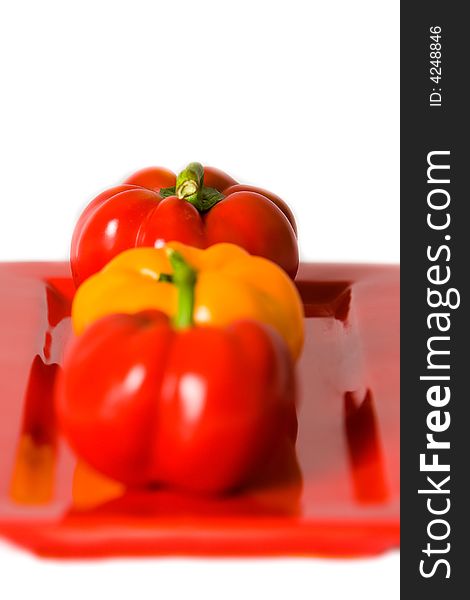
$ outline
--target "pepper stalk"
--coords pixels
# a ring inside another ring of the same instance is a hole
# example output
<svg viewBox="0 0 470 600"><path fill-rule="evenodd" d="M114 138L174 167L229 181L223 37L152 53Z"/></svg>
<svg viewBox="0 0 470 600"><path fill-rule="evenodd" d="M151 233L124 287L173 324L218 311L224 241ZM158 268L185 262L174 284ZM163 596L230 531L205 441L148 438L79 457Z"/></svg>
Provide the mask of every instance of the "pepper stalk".
<svg viewBox="0 0 470 600"><path fill-rule="evenodd" d="M177 288L178 296L177 310L173 320L173 325L178 329L185 329L193 326L194 322L193 318L195 297L195 286L197 279L197 272L184 258L182 254L171 248L167 248L167 253L170 263L173 269L172 282Z"/></svg>
<svg viewBox="0 0 470 600"><path fill-rule="evenodd" d="M191 163L177 175L176 186L160 189L159 194L162 198L176 195L181 200L189 202L200 212L205 212L211 208L226 197L218 190L204 185L204 168L202 164L197 162Z"/></svg>

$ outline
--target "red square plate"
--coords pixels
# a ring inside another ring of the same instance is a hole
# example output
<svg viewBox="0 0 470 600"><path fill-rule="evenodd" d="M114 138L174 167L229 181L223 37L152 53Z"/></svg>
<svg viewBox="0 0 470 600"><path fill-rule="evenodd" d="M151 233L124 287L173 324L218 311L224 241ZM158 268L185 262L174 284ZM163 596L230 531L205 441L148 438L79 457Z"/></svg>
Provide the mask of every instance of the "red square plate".
<svg viewBox="0 0 470 600"><path fill-rule="evenodd" d="M296 281L305 305L306 344L298 368L299 392L299 432L295 455L280 450L266 466L265 480L237 495L218 498L183 495L170 490L128 491L79 463L55 428L52 397L55 375L60 367L64 345L70 333L69 307L74 292L67 263L14 263L0 265L0 535L41 555L71 557L122 555L296 555L357 556L380 552L399 545L399 270L397 266L303 264Z"/></svg>

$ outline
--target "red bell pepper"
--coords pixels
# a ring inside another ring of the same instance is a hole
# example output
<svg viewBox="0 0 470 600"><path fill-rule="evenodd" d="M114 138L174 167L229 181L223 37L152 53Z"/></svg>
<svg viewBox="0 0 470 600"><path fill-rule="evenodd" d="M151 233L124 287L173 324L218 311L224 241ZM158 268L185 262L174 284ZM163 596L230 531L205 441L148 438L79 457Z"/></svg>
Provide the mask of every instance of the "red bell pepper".
<svg viewBox="0 0 470 600"><path fill-rule="evenodd" d="M291 277L295 276L298 266L298 252L295 221L289 208L278 196L259 188L241 185L222 171L192 163L176 177L172 172L162 168L145 169L131 176L126 183L114 187L97 196L85 209L80 217L73 234L71 250L71 264L74 280L77 285L104 266L116 255L128 248L144 246L158 246L161 242L178 241L199 248L205 248L219 242L229 242L239 245L252 254L265 257L280 265Z"/></svg>
<svg viewBox="0 0 470 600"><path fill-rule="evenodd" d="M175 251L172 256L173 282L178 288L178 311L172 324L164 313L153 310L130 315L113 314L96 321L74 340L66 355L56 391L56 409L61 429L79 456L105 475L129 485L165 484L194 491L217 493L232 490L250 481L278 445L294 442L297 428L294 392L293 362L285 342L271 326L248 320L235 322L226 327L195 327L193 321L195 271Z"/></svg>

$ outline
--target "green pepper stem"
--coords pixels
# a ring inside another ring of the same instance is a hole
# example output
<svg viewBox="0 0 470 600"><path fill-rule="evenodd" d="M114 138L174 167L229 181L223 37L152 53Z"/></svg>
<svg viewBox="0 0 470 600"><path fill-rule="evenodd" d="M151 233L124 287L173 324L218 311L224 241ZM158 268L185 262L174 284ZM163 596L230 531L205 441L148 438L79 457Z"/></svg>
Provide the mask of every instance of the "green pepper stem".
<svg viewBox="0 0 470 600"><path fill-rule="evenodd" d="M179 199L183 199L198 207L203 187L204 173L203 167L200 163L194 162L188 165L185 169L178 174L176 181L176 194Z"/></svg>
<svg viewBox="0 0 470 600"><path fill-rule="evenodd" d="M189 265L181 254L170 247L167 251L169 260L173 270L172 282L176 286L178 294L177 312L173 320L174 328L181 329L185 329L193 326L193 318L195 294L195 285L197 278L197 272Z"/></svg>
<svg viewBox="0 0 470 600"><path fill-rule="evenodd" d="M204 167L199 163L195 162L189 164L185 169L178 174L175 186L160 189L159 194L161 198L165 198L176 195L180 200L184 200L190 203L201 213L208 211L219 202L224 199L224 195L214 188L204 186Z"/></svg>

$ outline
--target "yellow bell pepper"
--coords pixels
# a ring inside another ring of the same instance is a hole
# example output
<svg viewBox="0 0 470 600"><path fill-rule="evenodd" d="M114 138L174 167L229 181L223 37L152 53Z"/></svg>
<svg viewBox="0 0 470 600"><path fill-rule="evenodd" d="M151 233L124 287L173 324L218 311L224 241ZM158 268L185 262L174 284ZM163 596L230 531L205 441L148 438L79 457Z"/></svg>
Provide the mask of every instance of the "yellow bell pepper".
<svg viewBox="0 0 470 600"><path fill-rule="evenodd" d="M303 307L296 287L282 269L268 259L252 256L238 246L227 243L216 244L204 250L191 247L178 242L171 242L159 248L136 248L125 251L113 259L99 272L87 279L77 290L72 307L72 321L75 332L79 334L95 320L112 313L133 313L149 309L157 309L174 318L177 307L177 289L171 282L163 280L173 272L168 254L173 250L178 252L197 272L194 307L194 323L199 326L225 326L238 319L253 319L273 326L285 340L294 358L298 358L303 344Z"/></svg>

